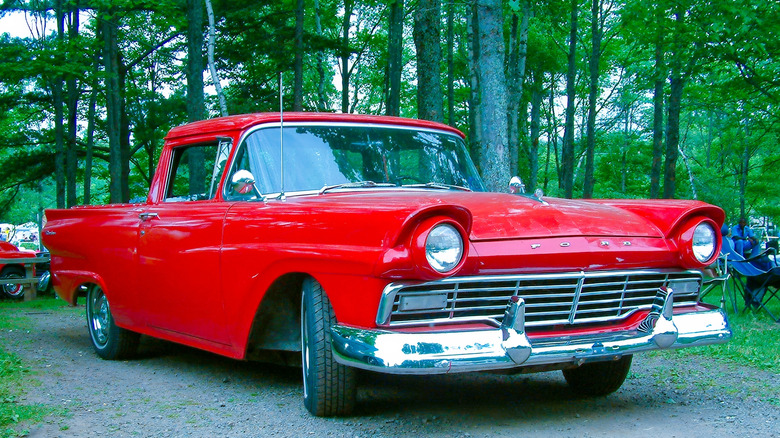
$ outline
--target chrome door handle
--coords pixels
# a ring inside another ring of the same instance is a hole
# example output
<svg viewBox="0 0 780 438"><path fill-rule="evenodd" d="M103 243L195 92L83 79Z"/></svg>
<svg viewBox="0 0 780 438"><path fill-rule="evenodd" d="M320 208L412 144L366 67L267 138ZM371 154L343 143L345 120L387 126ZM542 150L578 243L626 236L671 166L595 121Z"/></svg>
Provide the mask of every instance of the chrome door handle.
<svg viewBox="0 0 780 438"><path fill-rule="evenodd" d="M146 221L155 218L159 218L159 215L156 213L140 213L139 215L139 219L143 220L141 221Z"/></svg>

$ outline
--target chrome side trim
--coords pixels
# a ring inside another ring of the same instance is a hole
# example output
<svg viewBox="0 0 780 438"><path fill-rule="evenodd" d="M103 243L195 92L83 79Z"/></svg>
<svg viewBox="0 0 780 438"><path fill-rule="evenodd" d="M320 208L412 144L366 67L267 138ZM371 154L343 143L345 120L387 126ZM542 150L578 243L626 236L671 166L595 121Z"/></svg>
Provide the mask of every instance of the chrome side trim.
<svg viewBox="0 0 780 438"><path fill-rule="evenodd" d="M337 362L348 366L391 374L437 374L506 369L540 365L563 364L577 365L588 362L613 360L625 355L667 348L678 348L727 342L733 336L725 313L718 309L671 315L673 300L671 291L662 291L659 295L663 301L661 314L648 316L647 325L650 331L632 330L599 334L545 339L529 338L522 325L524 303L520 300L512 300L506 310L505 324L496 329L453 331L400 332L376 329L361 329L339 325L332 327L332 348Z"/></svg>

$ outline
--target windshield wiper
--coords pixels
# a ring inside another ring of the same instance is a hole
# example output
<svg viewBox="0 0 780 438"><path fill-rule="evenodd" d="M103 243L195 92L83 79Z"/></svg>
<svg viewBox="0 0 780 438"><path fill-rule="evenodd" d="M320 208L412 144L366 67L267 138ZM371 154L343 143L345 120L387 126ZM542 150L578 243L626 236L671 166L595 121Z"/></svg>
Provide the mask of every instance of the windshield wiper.
<svg viewBox="0 0 780 438"><path fill-rule="evenodd" d="M427 188L449 190L472 191L470 188L454 185L440 183L430 182L423 184L410 184L402 185L402 187L411 188Z"/></svg>
<svg viewBox="0 0 780 438"><path fill-rule="evenodd" d="M331 190L338 189L361 188L388 187L395 187L395 184L389 183L378 183L371 181L357 181L359 182L354 182L338 184L324 187L320 189L319 194L321 195Z"/></svg>

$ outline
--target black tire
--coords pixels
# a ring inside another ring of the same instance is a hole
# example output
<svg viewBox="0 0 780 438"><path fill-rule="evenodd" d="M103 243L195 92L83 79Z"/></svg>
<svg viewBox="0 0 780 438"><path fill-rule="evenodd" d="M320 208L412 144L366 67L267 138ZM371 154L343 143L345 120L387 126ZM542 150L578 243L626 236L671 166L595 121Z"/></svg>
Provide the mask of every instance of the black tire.
<svg viewBox="0 0 780 438"><path fill-rule="evenodd" d="M86 313L89 335L96 353L102 358L109 360L125 359L133 356L137 350L139 339L139 334L117 326L114 321L108 301L101 287L97 285L93 285L88 288L86 304Z"/></svg>
<svg viewBox="0 0 780 438"><path fill-rule="evenodd" d="M354 408L356 396L356 370L337 363L333 357L330 326L336 323L335 315L327 296L319 283L312 279L308 279L303 282L302 292L301 319L302 362L304 386L304 405L314 416L337 416L350 414Z"/></svg>
<svg viewBox="0 0 780 438"><path fill-rule="evenodd" d="M4 296L14 299L21 299L24 295L24 287L20 284L7 284L0 287ZM25 271L23 268L16 266L6 266L0 274L0 279L22 279L26 277Z"/></svg>
<svg viewBox="0 0 780 438"><path fill-rule="evenodd" d="M588 363L576 368L563 370L563 374L567 382L573 391L579 395L592 397L595 396L604 396L613 393L621 387L627 376L631 366L632 360L632 355L627 355L616 361Z"/></svg>

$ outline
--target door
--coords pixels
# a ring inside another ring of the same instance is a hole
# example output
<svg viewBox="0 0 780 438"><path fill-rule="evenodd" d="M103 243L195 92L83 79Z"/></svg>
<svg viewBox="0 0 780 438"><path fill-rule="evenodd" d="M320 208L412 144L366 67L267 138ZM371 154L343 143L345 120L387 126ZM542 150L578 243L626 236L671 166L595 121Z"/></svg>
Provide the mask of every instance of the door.
<svg viewBox="0 0 780 438"><path fill-rule="evenodd" d="M184 146L173 150L170 175L163 202L146 207L139 215L139 256L138 283L147 314L147 325L174 337L192 342L205 341L229 346L230 342L226 326L221 285L220 254L223 222L229 205L216 199L214 195L220 172L216 171L217 144Z"/></svg>

